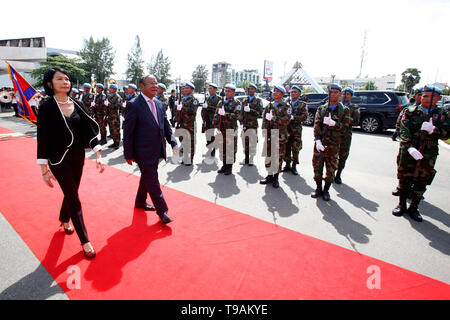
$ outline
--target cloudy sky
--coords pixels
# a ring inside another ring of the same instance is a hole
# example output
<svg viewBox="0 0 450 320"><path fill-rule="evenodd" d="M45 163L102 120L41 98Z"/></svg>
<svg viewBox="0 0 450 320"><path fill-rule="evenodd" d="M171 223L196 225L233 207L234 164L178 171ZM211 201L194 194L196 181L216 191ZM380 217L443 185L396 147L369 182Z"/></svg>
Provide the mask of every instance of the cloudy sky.
<svg viewBox="0 0 450 320"><path fill-rule="evenodd" d="M190 80L192 72L198 64L206 64L210 72L214 62L224 61L231 63L234 69L257 68L262 74L264 59L272 60L274 64L274 78L279 79L298 60L312 77L336 75L340 79L353 78L359 74L364 34L367 29L366 55L361 75L370 77L396 74L398 86L401 72L412 66L422 71L422 84L438 81L450 84L450 41L446 37L450 28L450 0L394 0L360 1L347 0L335 1L325 0L295 1L241 0L215 1L200 0L180 1L164 0L136 1L91 1L79 0L75 2L19 0L17 9L14 14L4 14L1 20L0 39L45 36L47 47L74 50L82 49L84 39L108 37L116 52L115 65L116 79L121 79L126 67L127 55L133 45L136 35L140 36L146 63L161 49L171 61L171 74L173 78L180 76L184 80Z"/></svg>

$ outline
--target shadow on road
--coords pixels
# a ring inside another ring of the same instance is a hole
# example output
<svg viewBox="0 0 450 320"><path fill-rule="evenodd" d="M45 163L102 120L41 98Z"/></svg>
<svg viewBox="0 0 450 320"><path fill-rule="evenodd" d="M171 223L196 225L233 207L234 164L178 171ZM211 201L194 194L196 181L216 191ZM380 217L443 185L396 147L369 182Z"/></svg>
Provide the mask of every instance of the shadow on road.
<svg viewBox="0 0 450 320"><path fill-rule="evenodd" d="M362 196L361 193L349 186L344 183L340 185L334 184L333 183L333 187L336 191L338 197L343 199L347 201L357 208L361 209L363 211L368 215L373 218L370 212L377 212L379 207L378 203L375 202Z"/></svg>
<svg viewBox="0 0 450 320"><path fill-rule="evenodd" d="M315 189L310 186L307 184L305 179L300 175L301 173L297 176L295 176L290 173L283 173L282 176L284 179L285 184L289 187L294 194L297 204L299 204L299 198L296 193L298 193L309 196Z"/></svg>
<svg viewBox="0 0 450 320"><path fill-rule="evenodd" d="M246 165L240 165L241 167L238 173L243 179L246 183L246 185L259 183L259 180L262 180L264 177L259 174L258 169L255 165L250 167Z"/></svg>
<svg viewBox="0 0 450 320"><path fill-rule="evenodd" d="M267 205L267 210L272 213L274 222L276 225L276 212L281 217L288 217L299 212L298 206L294 205L291 199L286 193L281 186L277 189L273 188L271 184L265 186L265 193L262 199Z"/></svg>
<svg viewBox="0 0 450 320"><path fill-rule="evenodd" d="M323 219L331 224L336 230L340 234L347 239L350 244L355 251L358 252L355 243L365 244L369 242L369 236L373 234L368 228L360 223L353 220L351 218L335 201L331 200L326 202L321 199L317 199L317 206L320 210L323 215Z"/></svg>

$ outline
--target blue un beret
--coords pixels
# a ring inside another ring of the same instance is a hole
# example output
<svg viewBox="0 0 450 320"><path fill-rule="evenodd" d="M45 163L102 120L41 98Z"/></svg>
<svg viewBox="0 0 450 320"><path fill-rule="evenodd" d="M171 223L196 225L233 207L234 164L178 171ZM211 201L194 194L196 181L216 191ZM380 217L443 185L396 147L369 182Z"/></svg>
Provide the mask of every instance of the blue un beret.
<svg viewBox="0 0 450 320"><path fill-rule="evenodd" d="M443 93L443 91L435 86L431 85L427 85L423 88L423 92L435 92L440 94L441 96Z"/></svg>
<svg viewBox="0 0 450 320"><path fill-rule="evenodd" d="M274 89L277 89L284 93L286 93L286 89L282 86L280 85L276 85L275 84Z"/></svg>
<svg viewBox="0 0 450 320"><path fill-rule="evenodd" d="M98 88L104 89L104 88L103 84L99 83L95 85L97 86L95 87L100 87Z"/></svg>
<svg viewBox="0 0 450 320"><path fill-rule="evenodd" d="M294 84L291 88L292 91L292 89L296 89L301 92L302 92L301 88L299 86L295 85Z"/></svg>
<svg viewBox="0 0 450 320"><path fill-rule="evenodd" d="M89 89L93 87L88 83L84 83L83 86L85 88L89 88Z"/></svg>
<svg viewBox="0 0 450 320"><path fill-rule="evenodd" d="M338 85L333 83L334 84L331 84L328 86L329 90L334 89L338 90L338 91L342 92L342 87Z"/></svg>
<svg viewBox="0 0 450 320"><path fill-rule="evenodd" d="M250 87L248 88L252 87L256 89L257 89L257 87L254 83L250 83L248 87Z"/></svg>
<svg viewBox="0 0 450 320"><path fill-rule="evenodd" d="M130 87L136 90L137 90L137 86L134 84L128 84L128 87Z"/></svg>
<svg viewBox="0 0 450 320"><path fill-rule="evenodd" d="M77 95L79 93L78 89L74 88L72 88L72 92L76 93Z"/></svg>
<svg viewBox="0 0 450 320"><path fill-rule="evenodd" d="M116 84L112 84L108 87L111 89L116 89L117 91L118 87Z"/></svg>
<svg viewBox="0 0 450 320"><path fill-rule="evenodd" d="M163 89L166 90L167 89L165 85L162 83L158 83L158 86Z"/></svg>
<svg viewBox="0 0 450 320"><path fill-rule="evenodd" d="M224 87L235 91L236 90L236 86L232 84L228 84Z"/></svg>
<svg viewBox="0 0 450 320"><path fill-rule="evenodd" d="M213 83L210 83L209 86L210 87L216 88L217 89L218 88L217 84Z"/></svg>
<svg viewBox="0 0 450 320"><path fill-rule="evenodd" d="M351 87L346 87L344 90L344 92L350 92L353 97L354 93L353 89L349 88Z"/></svg>
<svg viewBox="0 0 450 320"><path fill-rule="evenodd" d="M193 89L195 89L195 87L191 82L187 82L186 81L185 86L188 86L192 88Z"/></svg>
<svg viewBox="0 0 450 320"><path fill-rule="evenodd" d="M422 93L424 89L423 87L421 88L419 88L415 90L415 94Z"/></svg>

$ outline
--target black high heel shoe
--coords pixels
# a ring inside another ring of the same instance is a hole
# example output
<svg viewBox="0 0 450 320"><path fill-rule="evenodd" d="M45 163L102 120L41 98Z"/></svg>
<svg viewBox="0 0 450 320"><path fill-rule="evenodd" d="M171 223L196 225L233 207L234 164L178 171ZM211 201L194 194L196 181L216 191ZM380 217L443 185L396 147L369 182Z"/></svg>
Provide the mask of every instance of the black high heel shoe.
<svg viewBox="0 0 450 320"><path fill-rule="evenodd" d="M64 227L64 232L68 235L70 235L74 233L74 229L73 226L68 227L70 228L65 228L63 222L62 224L61 222L60 227Z"/></svg>
<svg viewBox="0 0 450 320"><path fill-rule="evenodd" d="M90 250L89 251L85 251L84 246L83 248L83 244L82 246L83 252L85 257L88 259L93 259L96 255L96 253L94 249L93 248Z"/></svg>

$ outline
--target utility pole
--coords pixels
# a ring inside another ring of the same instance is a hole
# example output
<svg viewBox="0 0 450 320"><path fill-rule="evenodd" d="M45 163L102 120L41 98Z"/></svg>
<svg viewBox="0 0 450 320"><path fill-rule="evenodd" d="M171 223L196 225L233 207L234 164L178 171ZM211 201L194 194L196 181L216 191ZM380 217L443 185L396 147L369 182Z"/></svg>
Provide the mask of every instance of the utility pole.
<svg viewBox="0 0 450 320"><path fill-rule="evenodd" d="M364 60L367 53L367 46L366 48L367 36L368 31L366 28L364 31L364 35L362 49L360 65L360 69L359 74L357 78L361 78L363 65L364 64Z"/></svg>

